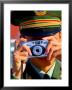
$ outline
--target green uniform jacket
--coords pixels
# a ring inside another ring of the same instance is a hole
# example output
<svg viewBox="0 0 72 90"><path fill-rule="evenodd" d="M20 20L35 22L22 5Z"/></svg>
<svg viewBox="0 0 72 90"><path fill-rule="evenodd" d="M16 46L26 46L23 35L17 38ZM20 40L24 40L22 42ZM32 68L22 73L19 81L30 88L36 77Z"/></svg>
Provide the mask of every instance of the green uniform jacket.
<svg viewBox="0 0 72 90"><path fill-rule="evenodd" d="M23 74L23 79L42 79L38 73L36 71L31 65L29 61L26 66L26 68ZM56 62L53 73L51 79L61 79L61 62L58 60L56 60ZM11 76L12 79L15 79L13 78L15 77Z"/></svg>

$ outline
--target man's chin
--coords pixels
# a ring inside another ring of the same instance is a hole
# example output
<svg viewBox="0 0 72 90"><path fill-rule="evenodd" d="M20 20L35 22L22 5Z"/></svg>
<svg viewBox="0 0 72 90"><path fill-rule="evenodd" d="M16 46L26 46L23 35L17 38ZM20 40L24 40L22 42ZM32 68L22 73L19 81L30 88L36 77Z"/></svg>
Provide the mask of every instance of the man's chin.
<svg viewBox="0 0 72 90"><path fill-rule="evenodd" d="M46 57L41 57L36 59L41 60L46 61L44 60L48 61L48 58Z"/></svg>
<svg viewBox="0 0 72 90"><path fill-rule="evenodd" d="M31 61L33 63L37 63L44 64L46 67L46 65L50 65L51 64L51 60L47 60L49 59L46 57L42 57L38 58L32 58Z"/></svg>

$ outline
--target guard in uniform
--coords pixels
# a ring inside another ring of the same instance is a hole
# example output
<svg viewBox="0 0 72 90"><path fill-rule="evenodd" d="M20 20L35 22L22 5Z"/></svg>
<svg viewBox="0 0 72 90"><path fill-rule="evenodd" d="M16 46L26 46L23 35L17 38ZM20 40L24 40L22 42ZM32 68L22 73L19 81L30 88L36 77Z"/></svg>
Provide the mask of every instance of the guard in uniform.
<svg viewBox="0 0 72 90"><path fill-rule="evenodd" d="M19 58L20 52L16 51L20 49L15 48L17 49L14 52L14 63L13 67L11 71L11 78L14 79L21 79L19 78L26 79L61 79L61 62L62 61L58 60L57 56L59 55L61 56L61 28L61 22L60 18L51 16L48 15L47 11L12 11L11 14L11 22L14 26L15 25L19 26L21 35L21 38L27 38L29 40L42 39L40 40L44 39L49 41L49 44L47 50L50 50L46 52L48 53L46 54L50 55L46 57L41 58L37 58L29 59L25 62L23 63L25 68L24 69L22 72L21 67L21 66L19 62L21 62ZM51 42L52 39L52 44ZM23 49L21 52L22 53ZM54 43L53 41L54 39ZM18 46L19 48L19 45Z"/></svg>

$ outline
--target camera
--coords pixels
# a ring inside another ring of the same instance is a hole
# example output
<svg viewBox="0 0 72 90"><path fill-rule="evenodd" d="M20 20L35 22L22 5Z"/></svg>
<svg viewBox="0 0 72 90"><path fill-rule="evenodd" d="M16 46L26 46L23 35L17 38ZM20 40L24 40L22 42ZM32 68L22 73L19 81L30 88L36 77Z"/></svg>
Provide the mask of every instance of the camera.
<svg viewBox="0 0 72 90"><path fill-rule="evenodd" d="M29 58L38 57L43 57L47 56L45 53L46 48L48 44L48 41L46 40L37 40L33 41L23 42L21 42L20 45L27 45L30 49L32 54L33 55L29 56Z"/></svg>

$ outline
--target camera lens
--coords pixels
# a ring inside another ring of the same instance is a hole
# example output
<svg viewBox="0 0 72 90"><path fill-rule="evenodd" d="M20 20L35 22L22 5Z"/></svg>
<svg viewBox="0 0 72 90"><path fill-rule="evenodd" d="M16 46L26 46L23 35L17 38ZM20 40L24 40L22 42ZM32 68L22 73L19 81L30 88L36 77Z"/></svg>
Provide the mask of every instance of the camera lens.
<svg viewBox="0 0 72 90"><path fill-rule="evenodd" d="M40 46L33 46L31 52L32 50L32 54L35 56L40 56L43 52L43 48Z"/></svg>
<svg viewBox="0 0 72 90"><path fill-rule="evenodd" d="M39 49L37 49L36 52L39 52Z"/></svg>

